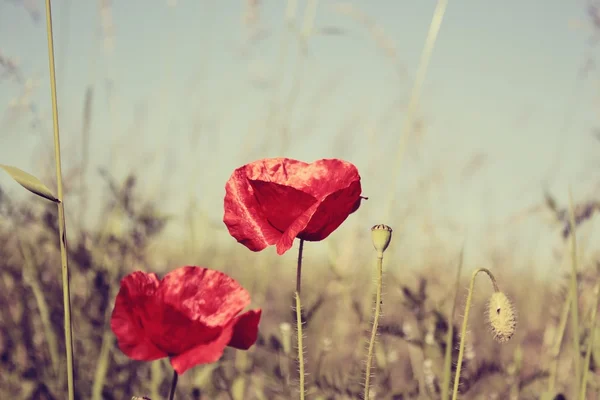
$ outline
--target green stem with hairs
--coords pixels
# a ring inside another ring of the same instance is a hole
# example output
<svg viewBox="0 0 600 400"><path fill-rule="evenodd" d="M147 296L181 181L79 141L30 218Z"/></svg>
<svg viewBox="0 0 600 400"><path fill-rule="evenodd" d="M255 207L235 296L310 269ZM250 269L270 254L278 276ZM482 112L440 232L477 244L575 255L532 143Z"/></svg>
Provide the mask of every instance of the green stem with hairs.
<svg viewBox="0 0 600 400"><path fill-rule="evenodd" d="M60 138L59 133L58 107L55 70L51 4L51 0L46 0L46 22L48 46L50 77L52 108L55 156L56 170L58 206L58 214L59 236L61 258L62 276L64 319L65 341L67 372L68 400L74 400L74 381L73 348L69 275L65 215L63 199L63 189L61 163Z"/></svg>
<svg viewBox="0 0 600 400"><path fill-rule="evenodd" d="M371 377L371 369L373 360L374 350L379 320L381 312L382 285L383 259L383 251L377 253L377 271L378 275L376 295L376 299L374 317L368 351L365 375L364 399L369 400L370 383Z"/></svg>
<svg viewBox="0 0 600 400"><path fill-rule="evenodd" d="M298 352L299 374L299 385L300 399L304 400L305 396L305 373L304 358L302 318L300 294L301 292L301 283L302 261L304 242L301 238L299 248L297 264L296 279L295 305L296 311L296 322L297 334Z"/></svg>
<svg viewBox="0 0 600 400"><path fill-rule="evenodd" d="M465 308L465 313L463 319L461 331L461 338L459 348L459 352L454 383L452 400L456 400L458 396L458 390L463 357L464 353L465 339L467 331L467 327L469 312L471 304L475 278L479 272L483 272L488 275L492 283L495 292L499 291L496 281L491 271L485 268L479 268L474 271L471 278Z"/></svg>

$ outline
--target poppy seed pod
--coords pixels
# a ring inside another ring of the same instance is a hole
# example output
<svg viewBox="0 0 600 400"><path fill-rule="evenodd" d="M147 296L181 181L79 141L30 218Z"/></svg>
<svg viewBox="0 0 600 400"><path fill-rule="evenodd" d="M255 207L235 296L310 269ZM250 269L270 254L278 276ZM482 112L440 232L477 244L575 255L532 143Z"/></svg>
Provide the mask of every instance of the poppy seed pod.
<svg viewBox="0 0 600 400"><path fill-rule="evenodd" d="M498 291L493 294L489 300L487 314L489 324L496 340L501 343L507 342L515 333L517 323L515 310L512 304L506 295L502 292Z"/></svg>
<svg viewBox="0 0 600 400"><path fill-rule="evenodd" d="M382 224L378 224L371 228L372 238L373 244L376 251L381 255L382 255L388 247L391 241L392 233L392 228L386 225Z"/></svg>

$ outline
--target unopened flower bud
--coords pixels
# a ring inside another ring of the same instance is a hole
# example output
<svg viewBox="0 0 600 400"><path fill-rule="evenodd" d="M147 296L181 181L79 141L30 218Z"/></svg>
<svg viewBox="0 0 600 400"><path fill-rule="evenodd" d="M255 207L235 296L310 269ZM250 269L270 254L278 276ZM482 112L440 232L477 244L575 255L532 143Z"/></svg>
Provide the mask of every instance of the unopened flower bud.
<svg viewBox="0 0 600 400"><path fill-rule="evenodd" d="M382 256L384 251L386 250L390 243L392 235L392 228L386 225L382 224L378 224L371 228L372 238L373 244L376 251Z"/></svg>

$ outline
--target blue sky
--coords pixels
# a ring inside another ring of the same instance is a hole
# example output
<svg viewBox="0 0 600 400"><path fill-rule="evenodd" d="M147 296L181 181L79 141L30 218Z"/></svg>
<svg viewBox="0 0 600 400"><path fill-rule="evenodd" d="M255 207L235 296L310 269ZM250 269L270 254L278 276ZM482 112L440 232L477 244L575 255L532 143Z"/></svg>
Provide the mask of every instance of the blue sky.
<svg viewBox="0 0 600 400"><path fill-rule="evenodd" d="M87 88L93 88L93 103L89 181L101 195L97 166L107 166L117 178L135 167L149 193L161 197L165 210L181 215L191 194L214 221L220 221L224 183L234 168L257 158L282 155L307 161L327 157L342 157L355 163L363 173L363 190L371 198L351 226L379 223L402 125L402 120L436 1L430 0L336 2L319 0L305 58L299 53L298 40L285 30L285 1L261 1L255 25L244 25L248 1L177 1L174 6L165 1L94 2L90 1L53 1L62 145L67 169L80 161L83 99ZM488 229L490 221L500 223L513 214L540 201L544 183L564 202L569 184L579 199L597 194L595 171L600 144L590 134L598 124L597 71L584 68L597 52L589 43L593 32L586 13L587 2L562 0L485 2L450 0L424 85L418 114L424 125L423 133L410 142L400 175L399 196L410 199L419 180L441 171L444 180L425 194L420 193L416 212L437 221L449 217L473 233ZM18 59L25 83L7 79L0 80L0 160L40 176L51 170L51 111L43 1L0 0L0 57ZM350 7L368 16L387 43L395 46L393 61L365 26L344 11ZM467 182L460 171L479 153L483 168ZM539 218L521 232L528 241L549 229ZM301 25L307 1L298 1L297 20ZM16 108L28 84L31 89L22 104L34 110ZM249 40L253 28L263 31L262 40ZM281 147L282 131L293 137L286 147ZM17 191L6 176L0 178L0 185ZM274 123L267 123L272 104L276 104ZM30 11L38 7L41 17L36 23Z"/></svg>

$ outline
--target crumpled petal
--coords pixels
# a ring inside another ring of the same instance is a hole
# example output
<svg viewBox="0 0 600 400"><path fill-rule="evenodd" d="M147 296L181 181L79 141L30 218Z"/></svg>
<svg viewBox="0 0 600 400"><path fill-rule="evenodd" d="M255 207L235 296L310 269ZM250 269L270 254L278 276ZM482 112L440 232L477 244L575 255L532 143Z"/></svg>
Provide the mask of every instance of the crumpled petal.
<svg viewBox="0 0 600 400"><path fill-rule="evenodd" d="M231 339L233 332L233 324L230 323L224 328L216 339L207 343L202 343L180 354L173 356L170 361L175 371L180 375L189 369L197 365L212 363L218 361L222 356L225 348Z"/></svg>
<svg viewBox="0 0 600 400"><path fill-rule="evenodd" d="M201 267L191 266L185 266L168 273L163 279L158 287L157 294L165 304L171 305L192 321L200 322L209 327L221 327L225 325L250 304L250 294L236 281L222 272Z"/></svg>
<svg viewBox="0 0 600 400"><path fill-rule="evenodd" d="M148 361L159 359L168 355L155 345L148 334L148 323L151 311L148 306L152 303L152 299L159 285L159 280L155 274L138 271L127 276L121 281L121 285L115 301L115 305L111 317L111 328L117 339L118 345L122 352L132 359Z"/></svg>
<svg viewBox="0 0 600 400"><path fill-rule="evenodd" d="M289 226L309 208L317 202L317 199L310 195L292 187L283 185L276 183L257 180L249 180L250 185L252 186L255 198L261 209L263 215L273 227L281 233L287 230Z"/></svg>
<svg viewBox="0 0 600 400"><path fill-rule="evenodd" d="M253 251L260 251L271 245L275 244L281 235L281 232L274 228L263 214L260 206L254 196L253 189L248 181L244 167L235 170L226 185L226 194L224 200L224 216L223 220L229 232L237 241Z"/></svg>
<svg viewBox="0 0 600 400"><path fill-rule="evenodd" d="M225 347L230 346L241 349L247 349L255 343L258 333L258 326L262 311L258 309L238 315L250 302L249 293L234 280L222 272L194 266L187 266L173 270L160 281L155 274L147 274L143 272L135 272L123 278L111 319L111 327L117 338L121 350L132 359L148 361L170 356L174 368L180 375L195 365L216 362L222 355Z"/></svg>
<svg viewBox="0 0 600 400"><path fill-rule="evenodd" d="M312 241L322 240L328 236L353 212L360 206L361 195L360 176L354 164L338 159L325 159L316 161L310 164L285 158L273 158L260 160L246 165L235 170L226 186L224 223L233 237L254 252L275 244L280 255L291 248L296 237Z"/></svg>
<svg viewBox="0 0 600 400"><path fill-rule="evenodd" d="M319 205L318 209L312 216L309 223L297 237L309 241L320 241L326 238L345 221L350 214L357 210L362 199L360 196L361 192L360 182L354 181L346 188L334 192L326 197Z"/></svg>
<svg viewBox="0 0 600 400"><path fill-rule="evenodd" d="M153 308L152 320L148 322L147 334L155 345L169 355L173 355L180 354L198 345L198 343L204 343L213 341L221 333L222 327L218 326L214 327L207 326L203 321L196 321L192 320L181 310L170 304L165 304L161 301L155 301L155 305Z"/></svg>
<svg viewBox="0 0 600 400"><path fill-rule="evenodd" d="M243 350L247 350L256 342L258 335L258 327L262 313L262 309L254 309L256 310L251 310L237 317L233 322L233 334L229 343L228 346Z"/></svg>

